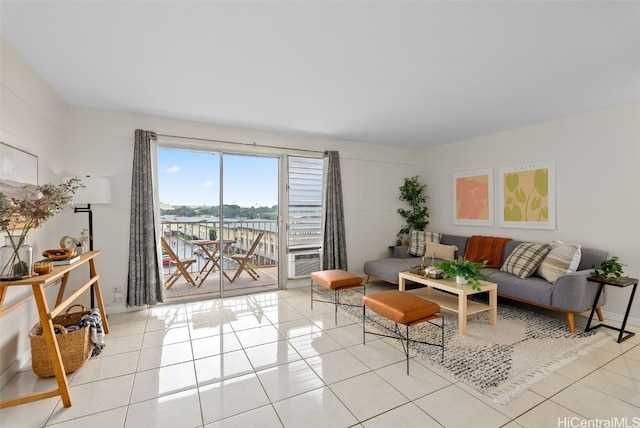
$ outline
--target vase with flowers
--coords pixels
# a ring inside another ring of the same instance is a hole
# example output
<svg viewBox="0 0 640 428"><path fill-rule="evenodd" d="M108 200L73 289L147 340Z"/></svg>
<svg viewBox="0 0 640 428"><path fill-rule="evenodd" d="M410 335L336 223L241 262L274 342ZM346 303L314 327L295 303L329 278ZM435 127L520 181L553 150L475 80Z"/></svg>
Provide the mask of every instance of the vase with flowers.
<svg viewBox="0 0 640 428"><path fill-rule="evenodd" d="M79 237L73 240L75 245L77 254L84 254L87 250L87 246L91 238L88 233L88 229L82 229L82 230Z"/></svg>
<svg viewBox="0 0 640 428"><path fill-rule="evenodd" d="M21 197L11 197L0 191L0 230L5 233L5 246L0 248L0 280L16 280L31 276L32 264L32 250L27 243L28 234L31 229L39 227L47 220L69 205L76 190L83 187L78 178L72 178L59 185L48 184L32 187L25 186Z"/></svg>

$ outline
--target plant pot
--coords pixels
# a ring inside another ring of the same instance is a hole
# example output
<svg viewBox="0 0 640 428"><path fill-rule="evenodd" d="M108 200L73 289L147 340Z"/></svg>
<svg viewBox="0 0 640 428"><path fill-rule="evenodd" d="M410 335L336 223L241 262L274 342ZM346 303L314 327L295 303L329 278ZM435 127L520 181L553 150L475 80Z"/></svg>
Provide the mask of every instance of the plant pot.
<svg viewBox="0 0 640 428"><path fill-rule="evenodd" d="M468 283L466 278L462 276L456 276L456 283L460 285L466 285Z"/></svg>

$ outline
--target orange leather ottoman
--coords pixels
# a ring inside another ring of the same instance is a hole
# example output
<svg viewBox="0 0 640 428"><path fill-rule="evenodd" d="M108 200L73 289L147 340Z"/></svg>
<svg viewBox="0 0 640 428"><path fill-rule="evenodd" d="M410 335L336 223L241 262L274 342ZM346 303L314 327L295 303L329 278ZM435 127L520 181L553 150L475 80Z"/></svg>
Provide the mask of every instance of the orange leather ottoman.
<svg viewBox="0 0 640 428"><path fill-rule="evenodd" d="M338 305L351 306L359 307L361 305L356 305L345 303L340 303L339 291L359 287L363 287L363 294L366 294L366 285L362 283L362 278L359 276L340 269L329 270L319 271L311 273L311 309L313 309L313 302L316 301L334 304L335 322L337 326L337 311ZM332 303L325 300L314 299L314 283L328 290L333 290L334 298Z"/></svg>
<svg viewBox="0 0 640 428"><path fill-rule="evenodd" d="M404 291L392 290L363 296L363 344L366 340L366 333L402 340L407 362L407 374L409 374L409 342L421 343L442 348L442 359L444 359L444 319L440 313L440 306L436 303ZM441 328L441 343L439 344L410 339L408 328L425 322ZM366 307L380 316L391 321L395 322L395 330L388 334L378 333L366 330ZM407 332L403 335L397 324L404 324ZM442 319L440 325L431 322L438 318Z"/></svg>

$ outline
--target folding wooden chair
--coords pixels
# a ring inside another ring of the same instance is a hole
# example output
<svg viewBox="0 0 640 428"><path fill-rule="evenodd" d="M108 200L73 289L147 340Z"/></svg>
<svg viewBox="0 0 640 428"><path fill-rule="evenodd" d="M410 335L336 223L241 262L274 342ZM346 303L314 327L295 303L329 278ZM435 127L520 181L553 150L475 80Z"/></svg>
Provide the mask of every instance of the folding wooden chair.
<svg viewBox="0 0 640 428"><path fill-rule="evenodd" d="M233 255L231 258L239 264L238 269L233 277L234 278L229 279L232 284L235 281L241 273L242 271L246 271L255 281L260 276L249 264L252 260L256 249L258 245L264 234L262 231L257 237L249 250L246 254L241 254Z"/></svg>
<svg viewBox="0 0 640 428"><path fill-rule="evenodd" d="M188 283L195 287L196 283L190 274L188 270L191 265L196 262L197 258L188 258L180 259L175 253L167 241L163 238L161 238L161 243L163 248L170 257L170 264L175 265L176 269L170 274L168 279L165 282L165 288L169 289L182 275Z"/></svg>

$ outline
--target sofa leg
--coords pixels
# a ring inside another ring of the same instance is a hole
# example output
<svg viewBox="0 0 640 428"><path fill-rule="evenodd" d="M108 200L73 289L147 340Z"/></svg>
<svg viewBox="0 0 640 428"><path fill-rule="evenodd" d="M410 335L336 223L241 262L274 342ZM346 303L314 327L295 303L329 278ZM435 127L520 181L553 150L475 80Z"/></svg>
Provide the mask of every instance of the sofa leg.
<svg viewBox="0 0 640 428"><path fill-rule="evenodd" d="M569 328L569 329L572 334L575 333L575 324L574 313L567 312L567 320Z"/></svg>
<svg viewBox="0 0 640 428"><path fill-rule="evenodd" d="M366 274L366 276L364 280L364 283L365 285L368 284L368 283L370 276L369 274Z"/></svg>
<svg viewBox="0 0 640 428"><path fill-rule="evenodd" d="M603 316L601 307L598 306L596 309L596 311L599 321L604 321L604 316Z"/></svg>

